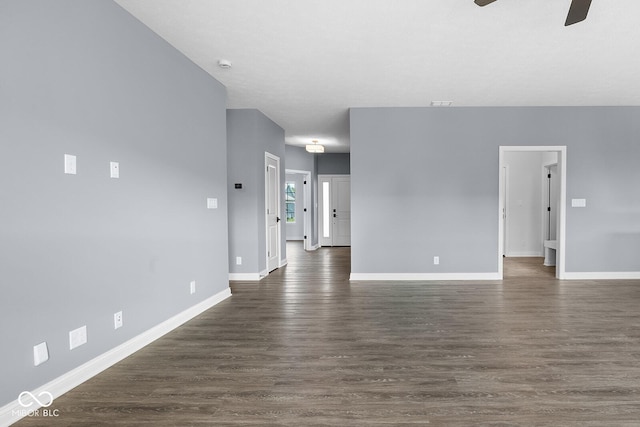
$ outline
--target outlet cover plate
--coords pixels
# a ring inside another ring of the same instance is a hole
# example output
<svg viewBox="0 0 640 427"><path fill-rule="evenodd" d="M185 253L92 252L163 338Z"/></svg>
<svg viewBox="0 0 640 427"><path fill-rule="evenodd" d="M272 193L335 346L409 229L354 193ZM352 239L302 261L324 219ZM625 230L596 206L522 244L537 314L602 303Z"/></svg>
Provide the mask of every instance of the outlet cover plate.
<svg viewBox="0 0 640 427"><path fill-rule="evenodd" d="M118 311L120 312L114 313L114 329L118 329L122 327L123 325L123 315L122 311Z"/></svg>
<svg viewBox="0 0 640 427"><path fill-rule="evenodd" d="M48 350L46 341L41 343L33 347L34 355L34 366L37 366L47 361L49 358Z"/></svg>
<svg viewBox="0 0 640 427"><path fill-rule="evenodd" d="M65 154L64 157L64 170L65 174L70 174L74 175L77 173L76 164L76 157L75 155Z"/></svg>
<svg viewBox="0 0 640 427"><path fill-rule="evenodd" d="M86 325L69 332L69 339L70 351L86 343L87 341L87 329Z"/></svg>
<svg viewBox="0 0 640 427"><path fill-rule="evenodd" d="M119 178L119 163L117 162L110 162L110 177L115 179Z"/></svg>

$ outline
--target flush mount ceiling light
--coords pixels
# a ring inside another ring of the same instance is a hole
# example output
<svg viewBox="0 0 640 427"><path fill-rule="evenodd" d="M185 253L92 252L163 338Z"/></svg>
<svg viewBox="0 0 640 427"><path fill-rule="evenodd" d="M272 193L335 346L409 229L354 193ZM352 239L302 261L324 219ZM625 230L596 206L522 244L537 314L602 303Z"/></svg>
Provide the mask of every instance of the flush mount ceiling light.
<svg viewBox="0 0 640 427"><path fill-rule="evenodd" d="M312 140L313 144L306 145L306 151L312 153L324 153L324 146L319 144L318 145L318 140Z"/></svg>
<svg viewBox="0 0 640 427"><path fill-rule="evenodd" d="M223 69L230 69L232 65L231 61L224 59L220 59L218 62L218 66Z"/></svg>
<svg viewBox="0 0 640 427"><path fill-rule="evenodd" d="M448 107L452 105L452 101L432 101L431 104L431 106L438 107Z"/></svg>

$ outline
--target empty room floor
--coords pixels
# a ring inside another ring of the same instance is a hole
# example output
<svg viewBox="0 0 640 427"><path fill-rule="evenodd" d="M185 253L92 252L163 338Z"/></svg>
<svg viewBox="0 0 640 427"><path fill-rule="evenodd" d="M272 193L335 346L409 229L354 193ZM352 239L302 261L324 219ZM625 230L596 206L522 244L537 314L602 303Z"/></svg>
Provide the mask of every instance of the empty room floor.
<svg viewBox="0 0 640 427"><path fill-rule="evenodd" d="M501 282L349 282L350 248L327 248L305 253L298 242L287 246L289 264L258 283L232 282L232 297L61 397L48 409L59 409L57 419L26 419L18 425L217 425L331 425L335 426L394 425L469 426L473 425L632 426L640 424L640 281L558 281L551 277L509 277Z"/></svg>

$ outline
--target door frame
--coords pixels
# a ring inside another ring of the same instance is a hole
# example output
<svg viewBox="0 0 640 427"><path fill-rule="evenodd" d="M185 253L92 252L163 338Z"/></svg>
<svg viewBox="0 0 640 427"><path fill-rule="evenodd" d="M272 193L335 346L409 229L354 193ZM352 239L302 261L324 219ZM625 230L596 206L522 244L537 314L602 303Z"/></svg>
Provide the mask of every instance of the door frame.
<svg viewBox="0 0 640 427"><path fill-rule="evenodd" d="M551 168L555 166L556 168L556 175L557 173L558 166L557 162L549 164L544 164L542 167L542 180L543 184L542 199L543 212L542 221L542 240L543 242L548 239L547 237L550 232L549 223L549 213L547 209L550 199L549 179L547 175L551 173ZM557 220L555 225L557 226ZM557 228L556 229L556 235L557 233ZM544 247L543 250L544 253Z"/></svg>
<svg viewBox="0 0 640 427"><path fill-rule="evenodd" d="M510 166L507 164L503 164L501 168L501 179L503 179L501 186L503 193L503 197L500 198L501 204L501 216L503 220L502 228L503 232L502 243L503 243L502 254L503 257L507 256L508 250L509 227L508 227L510 219L509 204L509 180Z"/></svg>
<svg viewBox="0 0 640 427"><path fill-rule="evenodd" d="M499 223L498 226L498 273L501 280L503 279L504 227L504 221L502 215L502 208L505 203L505 184L503 180L502 168L505 166L504 157L505 152L558 152L558 174L560 181L560 191L558 203L557 232L557 247L556 278L561 280L566 278L566 269L565 265L566 255L566 187L567 165L567 146L499 146L499 189L498 212Z"/></svg>
<svg viewBox="0 0 640 427"><path fill-rule="evenodd" d="M281 219L281 191L282 193L280 174L280 157L277 156L265 151L264 164L265 183L264 190L265 194L264 201L265 229L265 266L266 274L268 274L272 271L269 266L269 227L267 211L268 207L268 164L269 159L276 161L276 177L277 181L276 186L277 189L276 194L277 217ZM282 266L282 250L281 246L282 220L277 221L277 253L278 265L276 269Z"/></svg>
<svg viewBox="0 0 640 427"><path fill-rule="evenodd" d="M290 169L285 169L285 174L297 174L304 175L303 180L307 182L306 186L303 183L303 209L305 210L303 213L303 230L305 238L303 240L304 250L311 250L312 246L311 223L311 188L312 184L311 179L311 172L307 171Z"/></svg>

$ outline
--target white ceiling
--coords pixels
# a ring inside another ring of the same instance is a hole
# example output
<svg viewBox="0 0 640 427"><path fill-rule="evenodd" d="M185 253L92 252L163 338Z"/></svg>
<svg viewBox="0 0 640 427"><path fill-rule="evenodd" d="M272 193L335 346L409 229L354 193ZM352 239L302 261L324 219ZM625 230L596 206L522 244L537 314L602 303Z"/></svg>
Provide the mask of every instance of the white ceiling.
<svg viewBox="0 0 640 427"><path fill-rule="evenodd" d="M429 106L432 101L453 101L453 106L475 106L640 105L640 0L593 0L587 21L568 27L563 26L571 0L500 0L481 9L470 0L115 0L123 7L227 87L229 108L257 108L285 129L287 144L304 145L314 138L326 145L328 152L349 152L348 108L352 107ZM219 69L217 62L222 58L230 60L234 66L228 70Z"/></svg>

